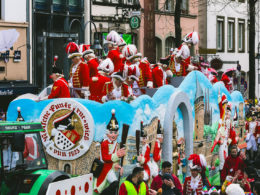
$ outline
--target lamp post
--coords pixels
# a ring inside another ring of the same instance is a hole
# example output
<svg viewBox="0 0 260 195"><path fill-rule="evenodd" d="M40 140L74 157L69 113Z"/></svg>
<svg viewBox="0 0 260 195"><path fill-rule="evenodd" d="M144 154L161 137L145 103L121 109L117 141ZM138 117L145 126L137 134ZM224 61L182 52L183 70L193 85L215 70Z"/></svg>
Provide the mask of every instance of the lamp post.
<svg viewBox="0 0 260 195"><path fill-rule="evenodd" d="M94 25L95 31L97 34L97 29L95 23L92 21L88 21L84 24L83 25L79 19L74 19L70 22L69 29L69 40L67 41L72 41L71 36L70 38L70 33L72 25L74 22L78 22L80 25L82 31L84 32L86 27L88 23L92 23ZM92 45L91 42L92 42L91 39L91 35L90 38L91 49L96 50L102 50L102 48L97 37L97 40L95 36L94 38L94 41ZM78 41L81 43L81 40Z"/></svg>

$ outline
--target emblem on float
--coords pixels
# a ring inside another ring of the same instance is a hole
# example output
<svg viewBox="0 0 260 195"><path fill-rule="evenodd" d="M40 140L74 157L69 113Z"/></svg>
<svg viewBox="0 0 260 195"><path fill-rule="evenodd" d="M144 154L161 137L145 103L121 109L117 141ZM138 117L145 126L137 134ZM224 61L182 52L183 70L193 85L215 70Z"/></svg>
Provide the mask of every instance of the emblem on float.
<svg viewBox="0 0 260 195"><path fill-rule="evenodd" d="M73 160L78 158L87 152L93 140L94 134L94 124L92 116L88 110L81 104L73 100L69 99L57 99L46 106L42 112L40 118L42 126L44 130L41 133L41 138L44 145L47 153L55 158L62 160Z"/></svg>

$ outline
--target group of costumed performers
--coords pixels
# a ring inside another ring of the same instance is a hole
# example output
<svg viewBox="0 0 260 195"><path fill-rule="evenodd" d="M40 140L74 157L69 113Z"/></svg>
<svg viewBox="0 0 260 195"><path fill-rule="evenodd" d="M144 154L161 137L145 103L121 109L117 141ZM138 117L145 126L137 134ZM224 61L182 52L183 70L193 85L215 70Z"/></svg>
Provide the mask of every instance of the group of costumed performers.
<svg viewBox="0 0 260 195"><path fill-rule="evenodd" d="M65 80L61 70L55 65L57 58L55 58L51 77L54 83L50 95L40 98L39 100L58 98L65 98L72 97L88 99L103 103L112 100L121 100L129 102L141 95L145 93L147 88L158 88L171 82L171 78L175 76L185 76L190 72L194 70L201 71L209 80L213 84L219 81L217 78L218 74L216 70L210 67L201 56L198 62L191 60L190 49L191 45L196 45L199 41L199 37L197 32L188 33L184 38L180 47L175 49L171 48L171 54L165 58L161 58L157 63L151 64L148 59L141 54L133 44L127 44L117 32L111 31L107 36L104 42L107 46L108 52L106 59L100 60L96 57L95 53L90 47L90 45L83 44L79 45L74 42L70 42L66 48L66 52L72 63L70 69L70 73L68 82ZM233 69L223 73L221 80L231 93L233 89L232 81L235 70Z"/></svg>

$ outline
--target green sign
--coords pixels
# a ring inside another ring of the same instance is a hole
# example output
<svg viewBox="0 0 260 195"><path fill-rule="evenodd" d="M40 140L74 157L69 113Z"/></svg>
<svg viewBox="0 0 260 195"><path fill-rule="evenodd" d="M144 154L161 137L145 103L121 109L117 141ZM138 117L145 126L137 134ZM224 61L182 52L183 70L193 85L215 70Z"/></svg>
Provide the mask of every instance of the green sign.
<svg viewBox="0 0 260 195"><path fill-rule="evenodd" d="M139 17L137 16L132 16L130 19L130 27L133 29L138 29L140 26L141 21Z"/></svg>

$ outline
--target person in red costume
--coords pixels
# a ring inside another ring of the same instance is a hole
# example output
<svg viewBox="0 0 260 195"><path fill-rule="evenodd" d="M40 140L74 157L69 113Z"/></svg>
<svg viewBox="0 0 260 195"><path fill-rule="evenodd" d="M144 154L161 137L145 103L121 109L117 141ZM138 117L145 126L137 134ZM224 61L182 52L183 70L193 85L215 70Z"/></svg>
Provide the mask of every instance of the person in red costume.
<svg viewBox="0 0 260 195"><path fill-rule="evenodd" d="M116 192L118 185L118 180L116 175L115 172L116 171L120 169L120 175L123 171L123 167L122 169L119 164L120 160L124 155L125 157L126 152L124 148L120 149L117 148L118 146L117 140L119 127L117 119L115 117L115 111L114 109L110 112L112 112L112 116L107 126L106 136L107 136L101 143L101 151L100 160L104 163L102 171L98 178L94 178L94 192L105 195L111 194L112 195L116 194Z"/></svg>
<svg viewBox="0 0 260 195"><path fill-rule="evenodd" d="M84 61L83 63L81 59L82 54L80 53L78 45L74 42L71 42L67 45L66 50L67 55L68 53L68 58L72 60L72 63L70 71L70 75L69 86L77 89L73 89L73 91L71 95L72 97L83 98L87 99L90 95L89 88L89 83L90 79L89 74L89 70L87 65Z"/></svg>
<svg viewBox="0 0 260 195"><path fill-rule="evenodd" d="M117 32L113 31L112 31L107 35L106 42L106 43L108 47L109 51L107 57L111 59L114 65L114 72L123 71L124 67L123 59L124 57L121 53L117 45L121 38L119 34Z"/></svg>
<svg viewBox="0 0 260 195"><path fill-rule="evenodd" d="M202 195L203 186L206 186L209 190L211 186L207 178L206 177L205 172L207 164L204 155L200 154L201 155L195 154L191 154L188 160L191 160L192 162L189 166L191 170L191 176L186 177L185 180L183 188L183 194L186 195L191 195L196 193L196 195Z"/></svg>
<svg viewBox="0 0 260 195"><path fill-rule="evenodd" d="M138 82L140 75L139 67L138 66L134 66L133 65L129 66L126 66L125 69L127 76L127 77L126 81L125 81L128 86L129 95L133 97L134 100L136 98L134 94L133 93L133 86L134 82Z"/></svg>
<svg viewBox="0 0 260 195"><path fill-rule="evenodd" d="M52 99L57 98L70 98L70 93L68 83L64 78L64 77L61 70L55 66L53 66L52 70L52 74L50 76L54 83L52 87L52 89L50 95L47 96L39 99L40 100Z"/></svg>
<svg viewBox="0 0 260 195"><path fill-rule="evenodd" d="M211 68L208 68L208 78L210 81L212 85L216 83L217 82L218 82L217 76L218 74L215 69Z"/></svg>
<svg viewBox="0 0 260 195"><path fill-rule="evenodd" d="M237 172L243 174L244 170L246 166L243 160L238 156L237 147L235 146L234 145L231 149L231 155L228 156L225 161L224 166L221 172L221 181L224 182L225 180L229 180L230 182L230 178L231 176L231 181Z"/></svg>
<svg viewBox="0 0 260 195"><path fill-rule="evenodd" d="M111 80L109 76L112 72L113 74L114 67L113 62L108 58L103 61L102 61L98 67L98 75L91 78L90 87L90 95L89 99L92 100L102 103L102 97L106 95L106 91L104 90L105 86L105 83L109 83Z"/></svg>
<svg viewBox="0 0 260 195"><path fill-rule="evenodd" d="M127 100L130 94L129 95L128 86L125 84L124 86L123 83L125 81L124 74L123 72L115 72L110 76L112 77L112 81L105 83L104 90L103 88L103 93L106 94L106 95L102 97L102 102L106 102L112 100Z"/></svg>
<svg viewBox="0 0 260 195"><path fill-rule="evenodd" d="M151 173L150 172L150 168L148 164L148 163L150 160L150 147L148 143L148 140L146 132L144 132L144 129L141 129L141 135L142 149L141 153L137 158L137 160L144 169L144 181L149 181ZM141 127L143 127L142 123L144 122L142 120L141 122Z"/></svg>
<svg viewBox="0 0 260 195"><path fill-rule="evenodd" d="M230 80L230 76L229 78L227 74L223 74L221 78L221 80L224 84L227 90L231 93L233 90L233 84L231 78Z"/></svg>
<svg viewBox="0 0 260 195"><path fill-rule="evenodd" d="M152 77L152 73L150 68L150 64L146 58L145 58L141 60L142 55L140 54L142 53L138 53L137 50L136 46L132 44L125 46L123 50L123 54L129 62L130 62L131 66L136 66L139 68L140 74L138 82L134 82L133 86L134 90L134 95L138 97L144 93L145 93L144 87L151 88L153 87Z"/></svg>
<svg viewBox="0 0 260 195"><path fill-rule="evenodd" d="M98 75L98 69L97 69L99 65L99 62L95 55L93 50L89 49L85 51L84 51L82 55L83 57L86 61L89 69L89 73L90 79L93 77Z"/></svg>

